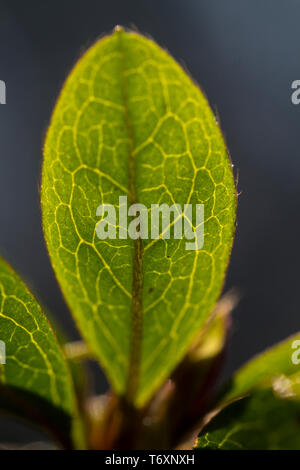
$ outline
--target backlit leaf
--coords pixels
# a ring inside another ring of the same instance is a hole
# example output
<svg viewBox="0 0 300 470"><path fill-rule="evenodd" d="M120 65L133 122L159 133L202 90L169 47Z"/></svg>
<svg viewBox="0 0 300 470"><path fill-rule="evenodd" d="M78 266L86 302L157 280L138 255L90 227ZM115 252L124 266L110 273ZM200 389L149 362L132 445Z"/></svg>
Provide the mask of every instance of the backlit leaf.
<svg viewBox="0 0 300 470"><path fill-rule="evenodd" d="M220 292L232 244L236 206L234 181L226 147L216 120L203 94L176 62L152 41L135 33L128 33L118 28L113 34L100 40L80 59L66 82L54 111L45 144L42 186L43 227L52 263L67 302L86 341L103 366L115 391L137 405L142 406L174 368L207 319ZM100 240L95 233L99 220L95 210L102 203L118 206L120 196L128 196L128 203L138 202L150 209L151 204L188 204L204 204L205 221L203 249L187 252L185 239L147 239L143 240L117 239Z"/></svg>
<svg viewBox="0 0 300 470"><path fill-rule="evenodd" d="M257 390L250 396L237 401L231 404L220 412L211 422L200 435L197 447L203 449L221 449L225 450L229 449L236 450L244 449L253 450L300 450L300 396L299 401L279 398L269 388L268 390Z"/></svg>
<svg viewBox="0 0 300 470"><path fill-rule="evenodd" d="M293 360L293 356L297 351L294 347L296 341L299 341L298 351L300 347L300 334L297 333L264 352L256 356L242 367L233 375L232 379L224 391L219 397L219 401L224 403L230 401L246 394L255 388L260 387L267 387L271 385L273 379L283 374L286 376L294 375L299 369L297 361Z"/></svg>
<svg viewBox="0 0 300 470"><path fill-rule="evenodd" d="M0 339L5 346L5 358L0 365L0 410L10 412L22 417L28 418L44 426L49 427L66 446L70 446L73 424L73 420L76 416L76 406L70 374L61 350L50 326L39 305L13 270L0 258Z"/></svg>
<svg viewBox="0 0 300 470"><path fill-rule="evenodd" d="M300 383L299 368L295 347L298 343L298 354L299 356L300 337L299 333L273 347L251 360L236 373L228 385L219 396L215 414L209 423L201 432L199 436L197 447L212 449L237 449L241 448L250 449L300 449Z"/></svg>

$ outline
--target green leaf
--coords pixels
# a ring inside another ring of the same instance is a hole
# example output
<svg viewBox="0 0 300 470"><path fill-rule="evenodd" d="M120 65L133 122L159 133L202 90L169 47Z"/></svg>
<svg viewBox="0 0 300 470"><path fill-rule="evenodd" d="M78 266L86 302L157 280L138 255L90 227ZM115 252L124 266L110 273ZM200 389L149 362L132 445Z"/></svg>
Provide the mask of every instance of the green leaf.
<svg viewBox="0 0 300 470"><path fill-rule="evenodd" d="M297 333L254 358L234 374L233 378L218 397L216 408L209 423L199 435L197 447L202 448L209 448L236 449L240 448L253 449L284 449L289 448L300 449L300 378L298 361L300 340L300 334ZM298 350L294 347L298 345Z"/></svg>
<svg viewBox="0 0 300 470"><path fill-rule="evenodd" d="M65 84L53 114L45 145L42 184L42 204L44 232L53 266L67 302L86 341L104 368L115 391L137 406L143 405L166 378L182 357L209 315L221 289L233 239L236 204L234 179L225 144L217 122L203 94L176 62L152 41L135 33L128 33L118 28L113 34L97 42L78 62ZM96 227L99 222L96 211L100 203L119 205L119 196L128 196L128 203L139 202L150 208L151 204L204 204L205 218L204 247L197 251L186 251L186 240L162 239L149 240L115 239L99 240L96 235Z"/></svg>
<svg viewBox="0 0 300 470"><path fill-rule="evenodd" d="M71 377L62 352L51 328L39 305L13 270L0 258L0 340L5 344L6 354L6 363L0 366L0 409L28 418L50 428L66 446L70 446L70 434L72 433L73 419L76 415L76 405Z"/></svg>
<svg viewBox="0 0 300 470"><path fill-rule="evenodd" d="M220 412L214 420L208 425L200 436L198 442L197 447L203 449L237 449L260 450L300 450L300 401L294 401L280 398L274 395L271 389L267 390L257 390L249 397L237 401L231 404Z"/></svg>
<svg viewBox="0 0 300 470"><path fill-rule="evenodd" d="M296 373L299 369L298 361L293 360L293 356L297 351L294 346L298 340L300 345L300 333L297 333L264 352L255 357L235 373L232 379L219 398L219 403L223 403L228 402L245 395L255 388L260 387L266 387L270 386L274 377L282 375L289 376Z"/></svg>

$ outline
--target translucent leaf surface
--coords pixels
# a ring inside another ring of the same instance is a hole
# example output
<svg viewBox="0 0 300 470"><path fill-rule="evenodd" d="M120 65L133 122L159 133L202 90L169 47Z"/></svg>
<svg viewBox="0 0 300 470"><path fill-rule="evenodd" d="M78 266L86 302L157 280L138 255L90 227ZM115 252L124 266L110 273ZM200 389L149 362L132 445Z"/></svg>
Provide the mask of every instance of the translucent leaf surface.
<svg viewBox="0 0 300 470"><path fill-rule="evenodd" d="M300 401L293 401L274 396L272 390L257 390L249 397L237 401L231 404L220 412L217 416L207 427L199 437L198 448L207 449L225 449L274 450L300 449L300 434L299 430L300 412Z"/></svg>
<svg viewBox="0 0 300 470"><path fill-rule="evenodd" d="M5 346L4 363L0 365L0 407L4 412L8 411L25 418L29 418L51 429L66 445L70 445L73 422L73 418L77 415L72 381L65 359L51 328L39 305L13 270L0 258L0 339Z"/></svg>
<svg viewBox="0 0 300 470"><path fill-rule="evenodd" d="M177 364L206 320L220 292L232 244L236 206L234 181L226 147L216 120L203 94L178 64L163 50L152 41L135 33L127 33L118 28L113 34L97 42L78 62L65 84L53 114L45 145L42 187L42 205L44 230L52 263L68 304L85 339L102 364L116 392L139 406L143 404ZM199 250L186 250L186 239L163 239L162 231L158 239L97 239L96 228L100 218L96 216L97 207L103 203L118 206L120 196L128 196L128 203L142 203L149 209L152 204L204 204L205 223L203 248Z"/></svg>
<svg viewBox="0 0 300 470"><path fill-rule="evenodd" d="M251 360L236 373L229 384L220 395L216 409L220 410L199 435L197 447L202 448L214 449L218 448L225 449L300 449L300 384L299 367L296 357L297 352L294 345L300 345L300 337L299 333L273 347Z"/></svg>

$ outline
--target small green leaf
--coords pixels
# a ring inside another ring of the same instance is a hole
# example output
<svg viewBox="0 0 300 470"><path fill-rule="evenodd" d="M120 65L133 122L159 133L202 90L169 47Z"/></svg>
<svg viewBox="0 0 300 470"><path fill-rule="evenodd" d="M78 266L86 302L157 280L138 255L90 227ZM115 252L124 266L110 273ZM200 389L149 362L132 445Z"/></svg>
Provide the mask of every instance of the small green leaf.
<svg viewBox="0 0 300 470"><path fill-rule="evenodd" d="M295 360L295 345L300 345L300 334L297 333L254 358L234 374L233 378L221 393L218 398L214 416L207 426L203 429L199 436L197 447L213 449L213 448L232 449L244 448L249 449L285 449L289 448L300 449L300 381L298 361Z"/></svg>
<svg viewBox="0 0 300 470"><path fill-rule="evenodd" d="M53 266L66 299L84 338L103 366L115 391L137 406L142 406L176 366L207 319L220 292L232 245L236 206L235 185L225 143L215 118L203 94L176 62L152 41L135 33L128 33L118 28L115 33L97 42L79 61L67 80L54 111L45 144L42 186L42 204L44 232ZM96 235L96 227L99 222L96 211L100 204L119 205L119 196L128 196L129 203L143 203L149 210L152 204L205 204L204 249L187 252L184 239L157 239L151 240L113 239L99 240Z"/></svg>
<svg viewBox="0 0 300 470"><path fill-rule="evenodd" d="M255 357L235 373L231 381L219 398L220 403L228 402L244 395L255 388L260 387L266 387L270 386L274 378L281 375L290 376L297 372L299 368L297 361L293 361L293 354L296 352L294 346L295 342L300 340L300 333L297 333L264 352Z"/></svg>
<svg viewBox="0 0 300 470"><path fill-rule="evenodd" d="M284 399L275 396L271 389L266 390L257 390L249 397L237 401L231 404L220 412L205 429L199 437L197 447L203 449L221 449L225 450L229 449L268 450L300 450L300 401Z"/></svg>
<svg viewBox="0 0 300 470"><path fill-rule="evenodd" d="M50 428L65 445L70 445L70 435L72 431L73 419L76 415L76 405L71 377L61 350L50 326L39 305L13 270L0 258L0 340L5 344L6 354L5 364L0 365L0 408L5 412L9 411L19 416L28 418Z"/></svg>

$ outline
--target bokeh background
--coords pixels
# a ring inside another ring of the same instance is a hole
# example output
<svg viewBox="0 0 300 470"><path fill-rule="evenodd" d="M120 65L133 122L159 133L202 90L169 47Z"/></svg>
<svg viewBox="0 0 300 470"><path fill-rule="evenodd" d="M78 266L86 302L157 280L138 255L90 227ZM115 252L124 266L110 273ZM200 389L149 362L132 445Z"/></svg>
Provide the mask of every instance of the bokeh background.
<svg viewBox="0 0 300 470"><path fill-rule="evenodd" d="M41 148L53 106L64 79L79 55L101 35L110 32L115 25L133 26L151 36L187 68L206 93L212 106L218 112L238 178L239 198L237 231L225 288L237 287L243 296L234 314L234 323L225 370L226 376L255 353L300 329L299 301L300 231L300 157L299 153L300 123L300 107L291 103L291 82L300 78L299 52L300 36L300 0L104 0L25 0L0 0L0 78L7 84L7 105L0 105L0 251L23 277L72 338L77 339L78 335L65 305L51 269L42 235L39 202L39 190L42 156ZM0 441L25 443L44 436L4 417L0 417ZM107 383L99 371L97 383L98 391L103 391Z"/></svg>

